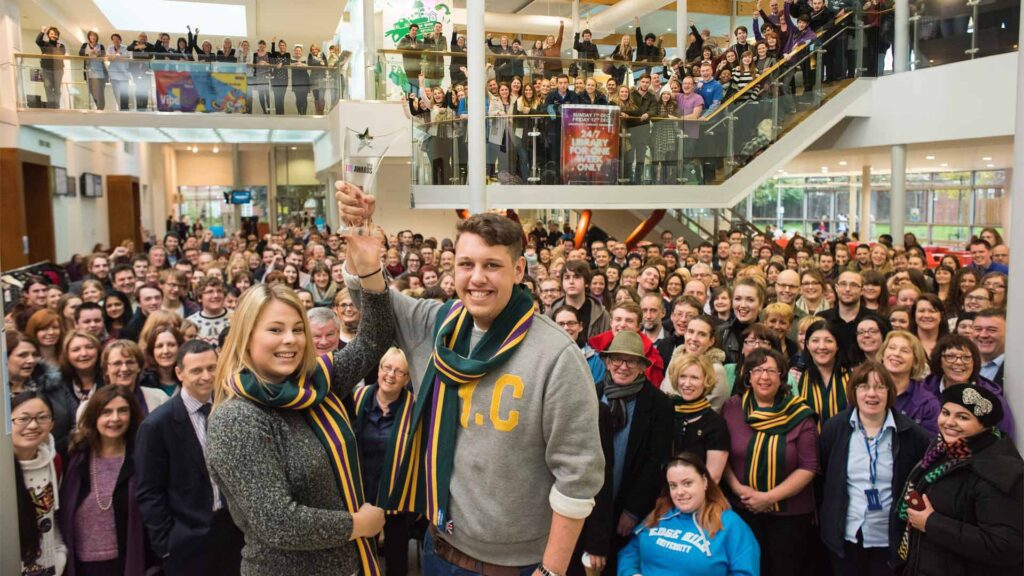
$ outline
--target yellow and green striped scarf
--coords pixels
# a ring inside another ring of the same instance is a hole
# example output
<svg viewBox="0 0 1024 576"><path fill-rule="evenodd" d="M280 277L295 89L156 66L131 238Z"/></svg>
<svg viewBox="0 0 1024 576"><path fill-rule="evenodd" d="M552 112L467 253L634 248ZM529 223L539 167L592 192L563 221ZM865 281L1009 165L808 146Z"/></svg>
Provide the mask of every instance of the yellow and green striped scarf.
<svg viewBox="0 0 1024 576"><path fill-rule="evenodd" d="M275 408L301 411L312 431L325 448L347 511L354 514L365 503L356 440L349 416L340 398L331 391L332 357L324 354L318 360L316 368L312 373L299 376L297 381L288 380L279 384L273 384L262 381L250 371L244 370L231 379L230 384L238 395L260 405ZM363 576L380 576L381 572L376 555L375 540L361 537L356 543L360 558Z"/></svg>
<svg viewBox="0 0 1024 576"><path fill-rule="evenodd" d="M378 506L386 507L388 496L396 483L400 460L406 450L409 437L408 433L411 423L414 403L408 390L403 389L399 397L390 408L397 416L396 425L393 427L385 456L386 465L390 474L382 475L378 492ZM353 396L355 408L356 421L361 422L368 412L371 404L369 400L373 398L379 384L368 386L363 386L354 391Z"/></svg>
<svg viewBox="0 0 1024 576"><path fill-rule="evenodd" d="M747 447L744 479L748 486L758 491L767 492L775 488L785 477L786 445L786 435L801 422L814 414L801 397L795 396L785 389L780 389L774 405L768 408L759 408L752 392L748 389L744 394L742 400L746 423L755 431ZM784 503L776 503L771 510L777 512L783 509Z"/></svg>
<svg viewBox="0 0 1024 576"><path fill-rule="evenodd" d="M442 532L450 533L453 528L448 510L457 431L459 424L459 387L482 379L491 371L505 363L525 337L533 321L533 299L523 286L515 286L509 303L493 322L479 342L470 351L470 342L474 321L462 302L457 300L442 305L437 314L434 337L434 352L417 393L404 454L397 462L400 469L388 501L388 510L422 513ZM384 468L383 476L390 477L395 474L393 468ZM394 463L385 461L386 467Z"/></svg>
<svg viewBox="0 0 1024 576"><path fill-rule="evenodd" d="M798 388L800 395L818 416L818 428L820 432L824 422L847 408L846 385L850 376L850 372L844 368L837 365L833 370L830 380L826 386L821 381L820 372L812 362L804 371L799 382Z"/></svg>

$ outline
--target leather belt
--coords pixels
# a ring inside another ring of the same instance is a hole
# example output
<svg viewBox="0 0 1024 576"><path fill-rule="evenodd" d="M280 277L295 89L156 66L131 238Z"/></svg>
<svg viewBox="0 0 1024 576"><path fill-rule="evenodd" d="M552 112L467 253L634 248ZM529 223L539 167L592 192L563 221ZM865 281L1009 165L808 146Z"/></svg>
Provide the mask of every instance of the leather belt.
<svg viewBox="0 0 1024 576"><path fill-rule="evenodd" d="M519 576L520 568L512 566L501 566L481 561L462 552L441 538L439 532L432 524L429 528L433 543L435 555L447 562L459 568L485 576Z"/></svg>

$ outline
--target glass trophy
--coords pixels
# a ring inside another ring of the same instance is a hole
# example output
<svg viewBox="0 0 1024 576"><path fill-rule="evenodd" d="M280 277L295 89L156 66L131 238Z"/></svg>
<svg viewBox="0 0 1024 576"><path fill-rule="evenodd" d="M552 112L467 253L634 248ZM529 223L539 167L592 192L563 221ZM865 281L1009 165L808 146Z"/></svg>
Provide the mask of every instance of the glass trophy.
<svg viewBox="0 0 1024 576"><path fill-rule="evenodd" d="M368 127L362 132L349 128L346 135L345 150L344 179L351 184L358 186L365 195L375 195L377 178L383 160L386 156L390 148L401 134L401 130L382 135L373 135ZM342 223L341 232L347 234L366 235L371 232L371 222L368 220L361 222Z"/></svg>

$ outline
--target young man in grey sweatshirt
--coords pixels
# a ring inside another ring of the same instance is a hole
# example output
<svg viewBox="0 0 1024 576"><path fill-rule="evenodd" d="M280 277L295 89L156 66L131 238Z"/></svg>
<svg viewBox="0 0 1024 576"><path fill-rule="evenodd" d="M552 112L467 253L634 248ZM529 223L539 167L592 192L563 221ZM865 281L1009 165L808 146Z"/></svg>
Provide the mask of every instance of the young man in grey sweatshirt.
<svg viewBox="0 0 1024 576"><path fill-rule="evenodd" d="M585 518L589 515L604 477L604 459L598 439L598 401L588 366L578 346L550 319L537 313L523 341L507 361L475 383L459 386L460 415L450 488L449 523L445 531L433 534L424 553L431 561L447 563L445 552L451 548L475 561L505 567L536 567L535 574L564 575ZM474 320L471 350L510 301L513 289L525 272L521 226L502 216L483 214L461 222L456 243L456 292ZM408 358L410 376L417 393L434 351L433 337L439 302L391 295L397 321L396 340ZM336 183L340 213L352 223L370 217L373 207L373 197L365 197L352 185ZM359 295L358 275L371 271L346 269L346 283L356 303Z"/></svg>

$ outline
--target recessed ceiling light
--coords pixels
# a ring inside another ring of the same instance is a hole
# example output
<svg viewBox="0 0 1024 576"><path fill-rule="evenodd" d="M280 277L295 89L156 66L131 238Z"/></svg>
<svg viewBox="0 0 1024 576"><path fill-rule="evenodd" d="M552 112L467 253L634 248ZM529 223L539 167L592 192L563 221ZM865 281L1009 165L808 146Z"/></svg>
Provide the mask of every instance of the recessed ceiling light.
<svg viewBox="0 0 1024 576"><path fill-rule="evenodd" d="M926 160L935 160L936 157L933 155L928 155L924 158L926 158Z"/></svg>
<svg viewBox="0 0 1024 576"><path fill-rule="evenodd" d="M212 149L212 152L216 154L219 153L219 148L218 146L214 146Z"/></svg>
<svg viewBox="0 0 1024 576"><path fill-rule="evenodd" d="M982 160L987 162L992 161L992 157L990 156L985 156L981 158L983 159Z"/></svg>
<svg viewBox="0 0 1024 576"><path fill-rule="evenodd" d="M941 162L940 167L946 168L944 167L948 167L948 163L942 163Z"/></svg>
<svg viewBox="0 0 1024 576"><path fill-rule="evenodd" d="M847 161L839 161L838 164L840 166L847 166Z"/></svg>
<svg viewBox="0 0 1024 576"><path fill-rule="evenodd" d="M194 153L197 153L199 149L198 150L198 146L194 146L192 149L193 154Z"/></svg>
<svg viewBox="0 0 1024 576"><path fill-rule="evenodd" d="M289 149L293 150L297 150L297 146L293 146Z"/></svg>
<svg viewBox="0 0 1024 576"><path fill-rule="evenodd" d="M667 32L671 32L672 30L672 29L670 26L668 29L667 27Z"/></svg>
<svg viewBox="0 0 1024 576"><path fill-rule="evenodd" d="M990 168L994 168L996 164L990 163L985 165L987 166L985 167Z"/></svg>

